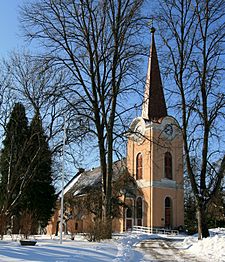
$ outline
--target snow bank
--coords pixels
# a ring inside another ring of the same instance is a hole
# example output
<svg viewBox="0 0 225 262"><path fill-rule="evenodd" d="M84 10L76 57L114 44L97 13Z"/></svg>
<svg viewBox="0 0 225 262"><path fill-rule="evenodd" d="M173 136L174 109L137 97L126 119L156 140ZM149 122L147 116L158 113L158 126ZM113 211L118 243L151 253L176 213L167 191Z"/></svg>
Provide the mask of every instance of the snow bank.
<svg viewBox="0 0 225 262"><path fill-rule="evenodd" d="M118 250L117 257L112 261L115 262L120 262L135 261L139 261L142 259L143 255L139 252L132 248L137 243L146 239L150 239L150 238L155 236L146 234L141 234L123 233L125 234L121 235L122 237L117 240L117 246Z"/></svg>
<svg viewBox="0 0 225 262"><path fill-rule="evenodd" d="M221 229L217 228L219 229L211 229L210 232L210 237L199 240L198 241L197 236L187 237L185 238L183 242L183 246L186 251L187 252L191 253L205 261L224 262L225 262L225 229Z"/></svg>

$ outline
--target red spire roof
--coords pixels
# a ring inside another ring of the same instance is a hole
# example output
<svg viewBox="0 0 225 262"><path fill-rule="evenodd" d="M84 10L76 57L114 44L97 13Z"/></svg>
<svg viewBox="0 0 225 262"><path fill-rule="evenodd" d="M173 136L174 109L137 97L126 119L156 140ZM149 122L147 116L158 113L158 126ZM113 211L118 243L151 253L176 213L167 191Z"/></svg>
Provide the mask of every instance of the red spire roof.
<svg viewBox="0 0 225 262"><path fill-rule="evenodd" d="M151 27L152 41L152 42L150 50L150 54L149 58L147 75L145 89L144 99L142 109L142 117L147 120L158 122L160 118L167 116L167 111L164 94L163 90L158 61L155 43L154 36L155 29Z"/></svg>

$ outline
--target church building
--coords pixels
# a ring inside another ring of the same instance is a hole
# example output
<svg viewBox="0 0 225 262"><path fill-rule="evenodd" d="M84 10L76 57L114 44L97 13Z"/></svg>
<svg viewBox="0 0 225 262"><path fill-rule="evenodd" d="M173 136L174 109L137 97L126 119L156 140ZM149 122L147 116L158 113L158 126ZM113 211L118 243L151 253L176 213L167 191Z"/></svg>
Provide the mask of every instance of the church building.
<svg viewBox="0 0 225 262"><path fill-rule="evenodd" d="M134 226L142 226L154 228L167 228L171 229L178 228L184 225L184 205L183 174L183 147L182 132L178 123L174 117L168 115L160 73L154 36L155 29L151 28L152 41L150 51L144 96L142 108L142 115L136 118L132 121L128 135L126 163L126 169L135 182L138 189L136 194L131 196L124 196L123 201L127 204L122 209L122 214L120 218L113 219L113 232L122 232L130 229ZM66 186L64 190L65 195L69 193L74 197L84 196L87 186L101 184L101 171L99 167L89 171L82 171L71 180ZM91 221L90 217L82 215L80 211L78 215L68 220L67 230L71 232L70 226L77 232L86 232ZM48 228L49 233L55 233L56 224L59 222L59 213L56 212ZM114 172L120 173L119 169L123 166L123 161L117 161L114 166ZM91 183L86 181L90 178Z"/></svg>
<svg viewBox="0 0 225 262"><path fill-rule="evenodd" d="M142 109L142 115L133 120L130 127L130 135L128 136L127 151L127 166L130 174L134 176L141 193L137 198L135 203L133 203L136 208L135 217L130 218L128 213L126 216L126 229L134 225L152 227L177 228L184 225L183 174L183 144L181 128L175 118L168 116L161 78L155 43L154 35L155 29L151 28L152 40L150 51L143 104Z"/></svg>

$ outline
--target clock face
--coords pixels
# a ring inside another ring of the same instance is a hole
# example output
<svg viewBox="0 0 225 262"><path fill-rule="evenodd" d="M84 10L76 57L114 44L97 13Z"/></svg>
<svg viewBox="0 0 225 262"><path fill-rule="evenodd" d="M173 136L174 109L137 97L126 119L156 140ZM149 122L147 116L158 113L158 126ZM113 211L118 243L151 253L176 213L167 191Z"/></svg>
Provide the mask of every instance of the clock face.
<svg viewBox="0 0 225 262"><path fill-rule="evenodd" d="M171 124L167 124L165 127L164 131L166 135L171 136L173 135L173 126Z"/></svg>
<svg viewBox="0 0 225 262"><path fill-rule="evenodd" d="M143 118L139 117L137 118L135 118L132 122L130 128L130 135L131 139L139 144L143 143L145 139L145 120L144 122Z"/></svg>
<svg viewBox="0 0 225 262"><path fill-rule="evenodd" d="M141 125L138 125L135 129L134 131L135 135L135 140L137 141L141 141L143 138L143 129Z"/></svg>

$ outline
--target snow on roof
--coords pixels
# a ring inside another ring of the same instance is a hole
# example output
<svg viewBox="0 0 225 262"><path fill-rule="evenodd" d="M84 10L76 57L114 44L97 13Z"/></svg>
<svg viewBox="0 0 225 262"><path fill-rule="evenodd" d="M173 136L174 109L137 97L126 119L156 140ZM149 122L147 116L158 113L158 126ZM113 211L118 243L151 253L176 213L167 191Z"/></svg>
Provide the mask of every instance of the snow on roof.
<svg viewBox="0 0 225 262"><path fill-rule="evenodd" d="M99 167L92 170L85 172L84 172L80 175L78 180L71 189L72 192L73 190L73 195L78 195L83 194L86 189L90 187L95 187L102 184L101 183L102 176L100 168Z"/></svg>
<svg viewBox="0 0 225 262"><path fill-rule="evenodd" d="M83 173L77 174L79 175L76 174L70 182L70 183L67 184L64 189L64 194L66 194L73 186L78 180L82 174Z"/></svg>
<svg viewBox="0 0 225 262"><path fill-rule="evenodd" d="M87 189L91 187L96 187L101 186L102 182L102 176L101 169L99 166L88 171L85 171L74 177L67 185L64 190L64 194L68 193L69 192L73 194L75 196L82 194L84 194ZM119 176L118 175L126 169L125 160L121 160L114 162L113 166L114 178Z"/></svg>

